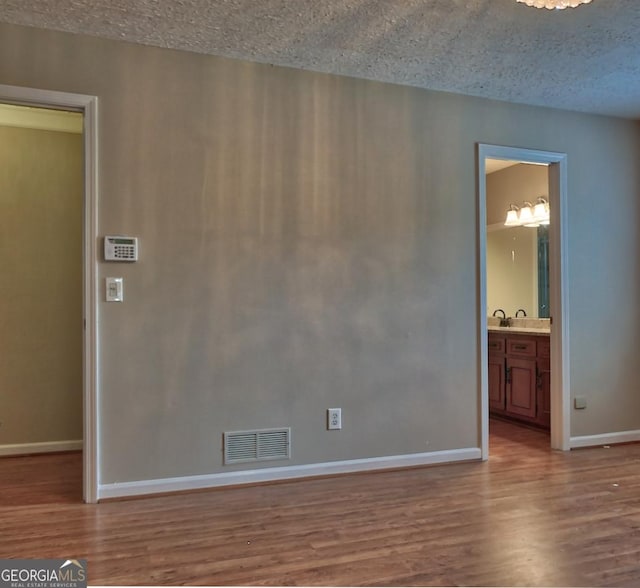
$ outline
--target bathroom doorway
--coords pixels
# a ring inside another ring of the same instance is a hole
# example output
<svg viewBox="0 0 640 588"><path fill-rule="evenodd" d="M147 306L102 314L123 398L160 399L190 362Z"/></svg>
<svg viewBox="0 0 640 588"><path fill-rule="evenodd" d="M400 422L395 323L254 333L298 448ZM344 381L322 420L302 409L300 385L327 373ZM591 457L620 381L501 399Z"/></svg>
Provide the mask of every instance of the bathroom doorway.
<svg viewBox="0 0 640 588"><path fill-rule="evenodd" d="M566 222L566 154L482 144L478 146L478 209L479 293L478 300L480 364L481 445L483 459L489 459L489 378L492 373L489 363L488 336L489 316L490 305L487 278L487 219L492 220L489 224L504 223L504 217L499 222L495 218L495 212L487 209L487 166L501 165L505 168L521 164L531 170L542 165L547 172L547 203L552 221L548 229L548 241L545 241L544 230L535 242L535 253L540 247L544 251L548 242L548 276L550 317L543 317L551 324L548 381L550 392L550 446L554 449L569 450L569 372L566 362L567 357L565 351L567 323L564 311L566 307L566 245L563 240L566 234L563 228ZM540 281L538 275L527 288L530 293L527 304L538 315L540 304L544 305L544 294L537 289ZM519 197L514 195L514 203L519 209L527 200L518 203ZM513 314L523 315L519 304L513 308ZM509 206L502 212L505 216ZM520 292L520 301L524 294Z"/></svg>

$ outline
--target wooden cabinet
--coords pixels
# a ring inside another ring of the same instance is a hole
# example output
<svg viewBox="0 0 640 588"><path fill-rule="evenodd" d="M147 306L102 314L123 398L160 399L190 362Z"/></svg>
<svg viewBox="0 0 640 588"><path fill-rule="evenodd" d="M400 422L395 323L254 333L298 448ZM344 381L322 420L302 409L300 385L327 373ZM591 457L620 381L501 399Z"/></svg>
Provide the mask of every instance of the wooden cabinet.
<svg viewBox="0 0 640 588"><path fill-rule="evenodd" d="M505 408L505 390L506 368L505 347L506 337L498 334L490 333L488 341L488 386L489 406L490 412L504 412Z"/></svg>
<svg viewBox="0 0 640 588"><path fill-rule="evenodd" d="M538 400L538 421L540 425L546 428L550 428L550 414L551 410L550 393L550 351L549 338L547 337L538 344L537 372Z"/></svg>
<svg viewBox="0 0 640 588"><path fill-rule="evenodd" d="M550 426L550 380L549 337L496 333L490 333L488 349L489 363L488 369L489 389L489 408L491 413L520 420L546 428Z"/></svg>
<svg viewBox="0 0 640 588"><path fill-rule="evenodd" d="M530 359L515 357L507 357L506 361L505 398L505 409L508 414L535 419L537 407L537 389L536 382L537 376L535 359Z"/></svg>
<svg viewBox="0 0 640 588"><path fill-rule="evenodd" d="M489 410L504 410L505 380L506 373L504 363L504 353L505 337L491 336L489 339Z"/></svg>
<svg viewBox="0 0 640 588"><path fill-rule="evenodd" d="M490 353L488 370L489 406L490 410L504 410L505 404L505 363L504 358L492 356Z"/></svg>

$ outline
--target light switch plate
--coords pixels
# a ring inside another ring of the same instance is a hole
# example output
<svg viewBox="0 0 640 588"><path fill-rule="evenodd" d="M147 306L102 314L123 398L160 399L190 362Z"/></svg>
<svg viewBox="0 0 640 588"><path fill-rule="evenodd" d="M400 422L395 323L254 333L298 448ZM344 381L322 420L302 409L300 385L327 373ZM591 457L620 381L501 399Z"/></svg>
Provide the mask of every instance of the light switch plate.
<svg viewBox="0 0 640 588"><path fill-rule="evenodd" d="M106 289L106 302L123 302L123 277L107 277L105 281Z"/></svg>

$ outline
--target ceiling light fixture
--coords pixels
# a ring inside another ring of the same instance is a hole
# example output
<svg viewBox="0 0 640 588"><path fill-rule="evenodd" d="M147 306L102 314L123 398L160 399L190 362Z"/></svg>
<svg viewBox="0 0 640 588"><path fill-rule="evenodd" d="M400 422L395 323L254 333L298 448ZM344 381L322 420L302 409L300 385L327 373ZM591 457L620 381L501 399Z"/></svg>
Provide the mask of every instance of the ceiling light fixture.
<svg viewBox="0 0 640 588"><path fill-rule="evenodd" d="M593 0L517 0L517 2L526 4L528 6L539 8L545 8L549 10L562 10L569 7L574 8L582 4L588 4Z"/></svg>

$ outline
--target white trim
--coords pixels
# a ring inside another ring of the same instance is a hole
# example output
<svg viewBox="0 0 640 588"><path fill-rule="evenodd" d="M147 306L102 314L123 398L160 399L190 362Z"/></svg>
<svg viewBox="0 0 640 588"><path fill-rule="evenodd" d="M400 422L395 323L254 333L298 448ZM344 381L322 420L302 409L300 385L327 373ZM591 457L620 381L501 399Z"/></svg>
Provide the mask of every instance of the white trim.
<svg viewBox="0 0 640 588"><path fill-rule="evenodd" d="M478 258L477 262L478 280L477 306L479 360L480 416L480 441L483 459L488 459L489 455L487 322L486 315L486 185L485 162L486 158L516 160L528 163L549 164L549 184L551 213L553 220L550 226L550 303L553 319L551 334L551 447L555 449L570 450L570 410L568 292L568 283L567 154L561 153L484 144L478 144L478 228Z"/></svg>
<svg viewBox="0 0 640 588"><path fill-rule="evenodd" d="M460 449L394 456L349 460L315 464L310 464L228 472L221 473L129 482L105 484L99 486L99 499L117 498L171 492L284 480L317 476L341 474L396 468L401 468L477 460L481 458L480 448L464 448Z"/></svg>
<svg viewBox="0 0 640 588"><path fill-rule="evenodd" d="M35 443L14 444L0 445L0 456L13 456L57 452L74 451L83 450L83 440L69 440L67 441L41 442Z"/></svg>
<svg viewBox="0 0 640 588"><path fill-rule="evenodd" d="M0 102L5 102L45 108L49 107L76 110L84 113L84 173L85 179L83 249L83 306L85 326L83 348L83 396L84 408L83 497L86 503L96 502L98 497L99 454L98 431L98 399L99 395L98 360L98 318L97 309L98 299L97 276L98 178L98 98L92 96L29 88L0 85Z"/></svg>
<svg viewBox="0 0 640 588"><path fill-rule="evenodd" d="M483 461L489 460L489 426L488 417L489 411L488 388L488 331L487 316L486 253L487 249L486 184L486 145L479 145L478 150L478 227L477 231L478 239L478 257L476 266L478 278L478 290L477 294L478 304L477 310L479 359L478 373L480 394L480 443Z"/></svg>
<svg viewBox="0 0 640 588"><path fill-rule="evenodd" d="M635 442L640 441L640 430L632 430L626 431L591 435L571 437L570 440L570 448L580 448L622 443Z"/></svg>
<svg viewBox="0 0 640 588"><path fill-rule="evenodd" d="M85 451L83 487L84 502L95 503L98 499L99 469L99 427L98 412L99 380L98 331L99 327L98 312L98 248L97 244L98 226L98 100L93 96L84 106L85 176L84 245L84 342L84 432Z"/></svg>
<svg viewBox="0 0 640 588"><path fill-rule="evenodd" d="M550 280L550 307L553 320L550 337L551 351L550 373L551 397L551 448L565 450L570 450L570 424L571 408L569 352L569 273L568 250L568 217L567 156L563 155L556 162L549 166L549 182L550 212L555 221L550 224L549 262Z"/></svg>

